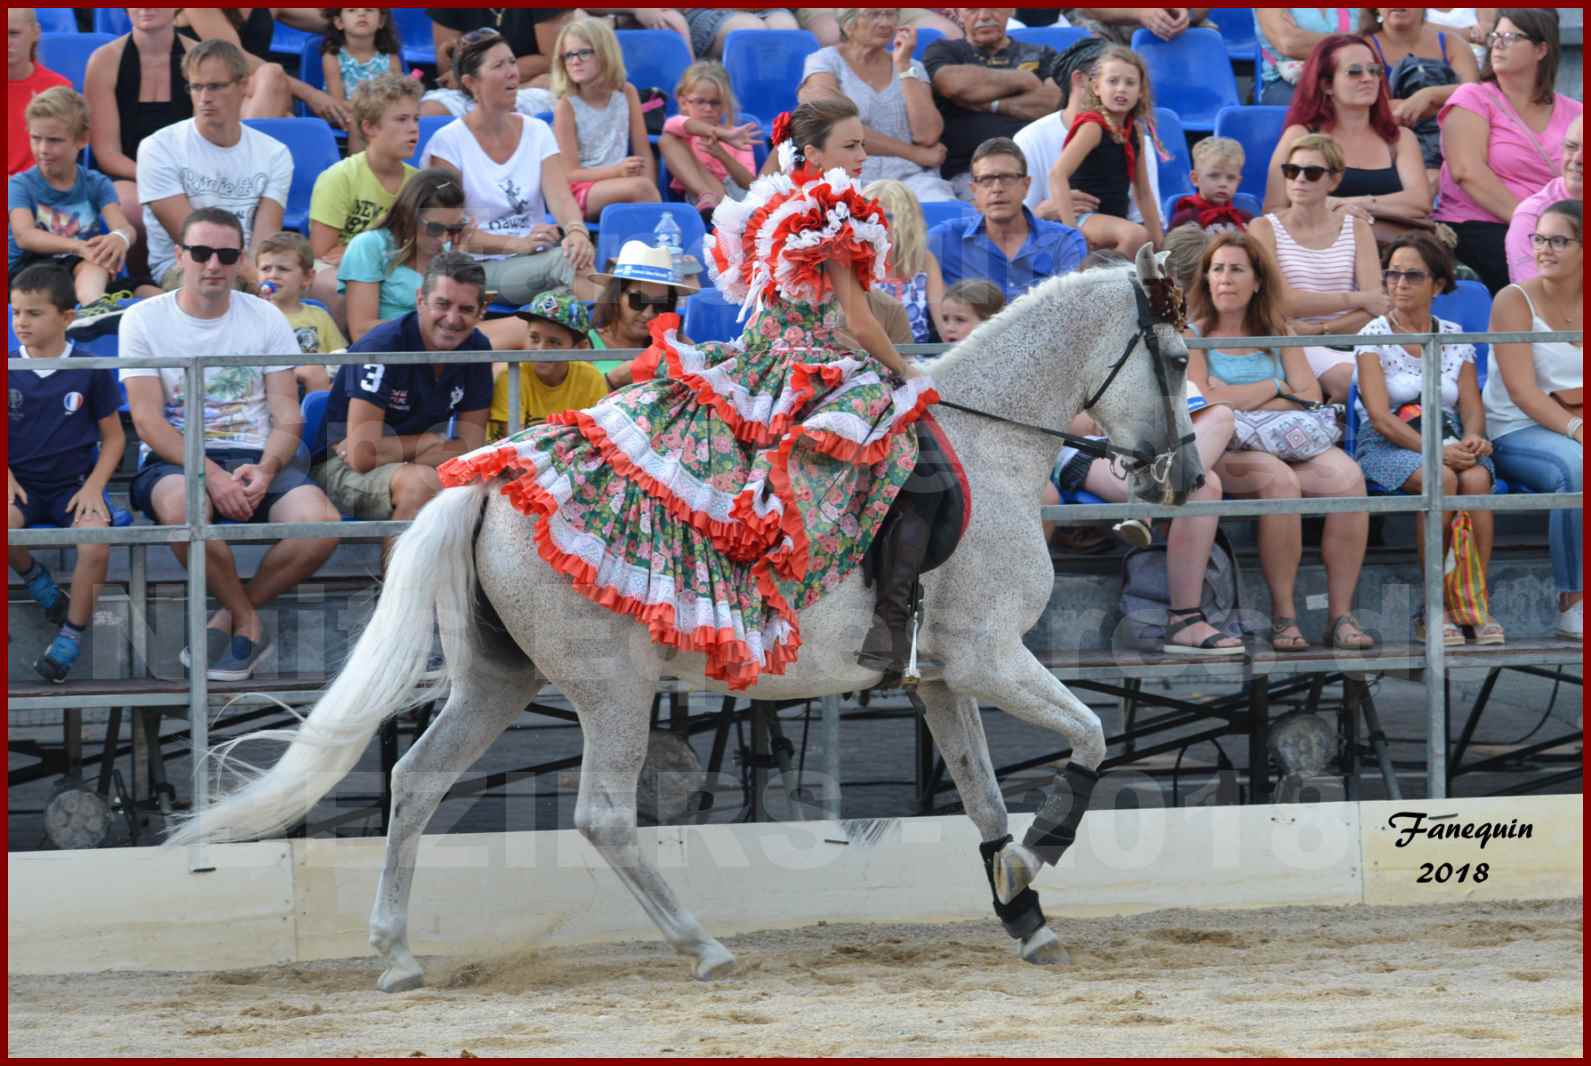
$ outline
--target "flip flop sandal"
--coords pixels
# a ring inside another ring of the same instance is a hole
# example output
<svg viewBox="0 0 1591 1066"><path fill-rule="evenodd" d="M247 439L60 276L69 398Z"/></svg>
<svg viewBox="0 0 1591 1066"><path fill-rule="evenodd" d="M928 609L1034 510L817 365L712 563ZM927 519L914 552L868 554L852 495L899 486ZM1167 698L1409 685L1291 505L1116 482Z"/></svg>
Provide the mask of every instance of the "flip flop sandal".
<svg viewBox="0 0 1591 1066"><path fill-rule="evenodd" d="M1375 638L1365 631L1353 613L1345 613L1329 622L1325 643L1327 647L1339 650L1351 650L1362 651L1374 648L1378 643ZM1363 643L1358 639L1344 639L1341 632L1344 624L1351 626Z"/></svg>
<svg viewBox="0 0 1591 1066"><path fill-rule="evenodd" d="M1218 631L1197 644L1174 643L1172 639L1182 632L1199 623L1209 624L1202 609L1180 610L1168 610L1168 626L1162 649L1165 654L1211 657L1242 655L1247 651L1241 642L1234 645L1222 645L1221 641L1234 638ZM1181 620L1174 623L1170 620L1174 614Z"/></svg>
<svg viewBox="0 0 1591 1066"><path fill-rule="evenodd" d="M1443 646L1461 646L1465 644L1465 637L1462 631L1455 624L1444 620L1442 630ZM1423 619L1416 621L1415 628L1415 643L1424 645L1426 638L1426 627Z"/></svg>
<svg viewBox="0 0 1591 1066"><path fill-rule="evenodd" d="M1310 644L1301 634L1294 636L1286 635L1286 630L1297 627L1297 618L1275 618L1272 622L1272 628L1270 636L1270 643L1274 651L1283 652L1299 652L1309 650Z"/></svg>

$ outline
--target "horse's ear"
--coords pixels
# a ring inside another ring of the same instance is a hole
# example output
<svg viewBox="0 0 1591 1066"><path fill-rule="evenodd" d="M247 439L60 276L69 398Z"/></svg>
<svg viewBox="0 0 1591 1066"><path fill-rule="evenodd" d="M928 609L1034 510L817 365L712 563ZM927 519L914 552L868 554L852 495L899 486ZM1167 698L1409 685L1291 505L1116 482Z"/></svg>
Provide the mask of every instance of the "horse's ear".
<svg viewBox="0 0 1591 1066"><path fill-rule="evenodd" d="M1146 242L1137 252L1135 264L1138 277L1144 283L1162 276L1160 272L1152 244Z"/></svg>

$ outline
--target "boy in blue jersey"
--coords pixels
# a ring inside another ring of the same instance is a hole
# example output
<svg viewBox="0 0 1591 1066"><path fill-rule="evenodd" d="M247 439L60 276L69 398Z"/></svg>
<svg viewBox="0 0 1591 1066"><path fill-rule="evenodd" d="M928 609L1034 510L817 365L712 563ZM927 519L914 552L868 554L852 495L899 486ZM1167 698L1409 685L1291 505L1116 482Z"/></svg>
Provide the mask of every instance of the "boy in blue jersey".
<svg viewBox="0 0 1591 1066"><path fill-rule="evenodd" d="M118 415L119 393L113 371L57 368L8 372L8 517L11 530L44 523L73 528L102 528L110 524L110 506L104 490L123 453L126 438ZM51 622L62 627L33 667L45 680L62 683L79 656L81 637L89 625L97 592L105 580L110 546L104 544L79 545L69 597L57 586L48 571L22 547L8 547L8 560ZM20 346L9 355L49 360L74 354L65 334L75 303L73 277L55 264L34 264L11 279L10 300L14 331Z"/></svg>

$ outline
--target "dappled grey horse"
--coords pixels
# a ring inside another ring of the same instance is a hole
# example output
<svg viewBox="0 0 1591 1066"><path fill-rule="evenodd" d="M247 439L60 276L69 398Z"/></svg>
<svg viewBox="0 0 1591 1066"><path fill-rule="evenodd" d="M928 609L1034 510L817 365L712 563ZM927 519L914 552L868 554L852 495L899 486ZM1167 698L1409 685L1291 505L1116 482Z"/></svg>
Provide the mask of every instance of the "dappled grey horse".
<svg viewBox="0 0 1591 1066"><path fill-rule="evenodd" d="M940 423L961 458L974 497L970 521L956 554L925 578L921 648L945 664L917 688L929 727L968 814L977 826L997 913L1029 962L1055 962L1065 955L1028 885L1043 862L1056 863L1076 833L1106 749L1100 720L1028 651L1022 640L1049 602L1054 570L1040 529L1040 493L1057 451L1055 436L1085 407L1102 426L1138 500L1180 504L1202 476L1184 399L1185 348L1176 330L1175 296L1146 248L1134 266L1051 279L1018 299L935 363ZM446 706L396 766L385 864L370 925L370 941L387 965L378 987L394 992L420 986L423 972L407 945L407 908L421 833L449 788L549 681L574 705L585 737L575 826L602 854L675 949L694 958L697 978L727 973L735 959L680 902L637 843L636 784L647 753L651 699L665 671L694 690L725 691L703 676L703 657L653 645L644 626L591 602L539 557L533 537L535 524L485 483L448 489L426 506L396 544L378 604L343 669L298 728L251 733L211 752L244 781L179 826L169 843L254 839L285 831L354 767L383 720L449 686ZM782 676L763 676L744 696L767 701L867 690L881 678L854 660L873 610L859 569L799 615L803 649ZM1063 735L1072 747L1070 760L1022 843L1013 842L979 715L980 701ZM289 742L279 760L265 772L230 760L233 744L262 737ZM432 644L434 620L440 625L448 679L419 692Z"/></svg>

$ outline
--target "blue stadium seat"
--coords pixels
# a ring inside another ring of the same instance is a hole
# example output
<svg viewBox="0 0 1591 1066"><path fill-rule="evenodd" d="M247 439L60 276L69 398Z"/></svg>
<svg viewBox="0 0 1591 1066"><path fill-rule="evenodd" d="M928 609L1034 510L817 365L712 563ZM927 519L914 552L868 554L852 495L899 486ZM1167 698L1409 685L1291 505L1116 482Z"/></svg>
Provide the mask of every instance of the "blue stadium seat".
<svg viewBox="0 0 1591 1066"><path fill-rule="evenodd" d="M94 13L93 27L95 32L107 33L116 36L129 33L131 29L131 23L126 8L95 8Z"/></svg>
<svg viewBox="0 0 1591 1066"><path fill-rule="evenodd" d="M424 167L425 150L429 140L435 132L455 120L450 114L441 116L420 116L419 121L419 131L415 149L412 155L408 158L407 162L416 167Z"/></svg>
<svg viewBox="0 0 1591 1066"><path fill-rule="evenodd" d="M1191 157L1183 122L1176 112L1164 106L1156 106L1155 111L1155 124L1161 140L1171 156L1170 160L1160 161L1157 154L1155 158L1158 168L1159 191L1162 198L1175 194L1180 195L1195 192L1189 176L1191 169Z"/></svg>
<svg viewBox="0 0 1591 1066"><path fill-rule="evenodd" d="M1454 292L1435 296L1432 311L1436 317L1457 323L1465 332L1484 332L1489 329L1492 305L1492 297L1483 283L1472 280L1458 280ZM1489 345L1478 343L1475 347L1478 384L1484 389L1488 370Z"/></svg>
<svg viewBox="0 0 1591 1066"><path fill-rule="evenodd" d="M293 158L293 174L282 227L307 234L310 200L315 181L321 173L337 163L341 157L331 126L319 117L245 118L245 124L277 140L287 146Z"/></svg>
<svg viewBox="0 0 1591 1066"><path fill-rule="evenodd" d="M96 49L114 39L111 35L100 33L80 33L75 31L67 33L56 33L48 32L41 34L38 46L38 59L41 65L66 77L78 92L82 92L86 66L91 55Z"/></svg>
<svg viewBox="0 0 1591 1066"><path fill-rule="evenodd" d="M629 82L639 88L658 88L666 95L665 112L669 117L679 113L674 93L681 75L691 62L690 50L678 33L665 29L631 29L616 31Z"/></svg>
<svg viewBox="0 0 1591 1066"><path fill-rule="evenodd" d="M1234 196L1233 203L1237 208L1256 216L1261 213L1261 205L1257 199L1245 193L1239 193ZM1162 226L1169 229L1171 218L1175 212L1176 204L1188 193L1177 193L1164 198L1162 204Z"/></svg>
<svg viewBox="0 0 1591 1066"><path fill-rule="evenodd" d="M1215 7L1210 9L1207 18L1214 23L1228 50L1229 58L1235 62L1253 62L1256 54L1257 36L1253 8L1239 8Z"/></svg>
<svg viewBox="0 0 1591 1066"><path fill-rule="evenodd" d="M301 439L305 446L313 451L314 443L324 436L327 407L330 393L327 389L306 393L301 402L301 411L303 419Z"/></svg>
<svg viewBox="0 0 1591 1066"><path fill-rule="evenodd" d="M728 71L733 91L742 106L771 122L781 112L793 110L797 104L796 93L799 86L806 57L820 48L817 39L812 33L802 30L759 30L734 30L725 37L722 62Z"/></svg>
<svg viewBox="0 0 1591 1066"><path fill-rule="evenodd" d="M17 352L19 347L19 342L14 332L13 323L13 317L8 306L5 316L7 325L8 340L7 341L7 354Z"/></svg>
<svg viewBox="0 0 1591 1066"><path fill-rule="evenodd" d="M1197 132L1210 132L1220 108L1239 104L1236 83L1226 46L1218 31L1195 27L1167 43L1143 28L1134 32L1131 48L1140 55L1147 66L1155 100L1161 105L1177 112L1185 129Z"/></svg>
<svg viewBox="0 0 1591 1066"><path fill-rule="evenodd" d="M401 58L406 65L434 66L436 62L435 43L432 21L424 7L395 7L390 9L392 19L399 38Z"/></svg>
<svg viewBox="0 0 1591 1066"><path fill-rule="evenodd" d="M916 36L913 54L914 58L921 61L928 47L937 41L943 39L942 31L928 27L919 27L916 32Z"/></svg>
<svg viewBox="0 0 1591 1066"><path fill-rule="evenodd" d="M281 57L284 62L289 64L299 58L302 54L306 40L317 39L322 35L294 28L279 19L274 22L273 36L268 50L273 57Z"/></svg>
<svg viewBox="0 0 1591 1066"><path fill-rule="evenodd" d="M306 38L299 60L298 78L313 88L325 91L326 86L324 67L322 61L322 37L318 35L311 35ZM333 126L332 132L337 141L345 141L349 133L344 129ZM306 109L300 106L295 109L301 117L307 114Z"/></svg>
<svg viewBox="0 0 1591 1066"><path fill-rule="evenodd" d="M1016 40L1049 46L1059 53L1078 41L1090 36L1090 31L1080 27L1066 27L1051 25L1047 26L1018 28L1009 31L1009 36Z"/></svg>
<svg viewBox="0 0 1591 1066"><path fill-rule="evenodd" d="M653 230L663 212L673 215L681 231L681 242L683 250L705 266L702 243L706 230L701 216L692 206L681 203L643 204L635 203L616 203L604 207L599 220L596 249L596 269L604 272L627 240L638 239L653 244Z"/></svg>
<svg viewBox="0 0 1591 1066"><path fill-rule="evenodd" d="M741 305L728 303L717 290L709 286L690 296L686 302L683 326L684 335L694 342L713 341L731 341L737 339L742 331L742 324L737 321Z"/></svg>
<svg viewBox="0 0 1591 1066"><path fill-rule="evenodd" d="M1105 504L1107 501L1084 489L1078 489L1063 495L1062 502L1069 505L1082 505Z"/></svg>
<svg viewBox="0 0 1591 1066"><path fill-rule="evenodd" d="M41 31L47 33L78 33L78 26L74 9L70 8L34 8L35 16Z"/></svg>
<svg viewBox="0 0 1591 1066"><path fill-rule="evenodd" d="M941 223L966 217L974 211L972 205L956 200L948 201L933 201L920 204L926 228L930 230Z"/></svg>
<svg viewBox="0 0 1591 1066"><path fill-rule="evenodd" d="M1283 131L1286 108L1281 106L1248 105L1226 107L1216 114L1213 135L1234 139L1243 145L1245 155L1240 192L1249 194L1263 202L1270 159Z"/></svg>

